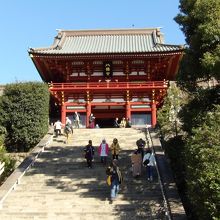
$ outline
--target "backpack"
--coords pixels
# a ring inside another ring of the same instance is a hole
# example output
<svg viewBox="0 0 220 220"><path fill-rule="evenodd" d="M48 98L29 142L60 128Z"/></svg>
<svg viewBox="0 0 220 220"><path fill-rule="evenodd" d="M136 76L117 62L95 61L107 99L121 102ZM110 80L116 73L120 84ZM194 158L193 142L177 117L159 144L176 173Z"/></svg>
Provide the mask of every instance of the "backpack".
<svg viewBox="0 0 220 220"><path fill-rule="evenodd" d="M150 160L148 159L146 159L143 163L144 166L147 166L149 164Z"/></svg>
<svg viewBox="0 0 220 220"><path fill-rule="evenodd" d="M64 129L65 133L70 133L71 132L71 128L69 123L67 124L66 124Z"/></svg>
<svg viewBox="0 0 220 220"><path fill-rule="evenodd" d="M151 156L151 153L149 157L149 158L146 159L143 163L144 166L147 166L149 164Z"/></svg>

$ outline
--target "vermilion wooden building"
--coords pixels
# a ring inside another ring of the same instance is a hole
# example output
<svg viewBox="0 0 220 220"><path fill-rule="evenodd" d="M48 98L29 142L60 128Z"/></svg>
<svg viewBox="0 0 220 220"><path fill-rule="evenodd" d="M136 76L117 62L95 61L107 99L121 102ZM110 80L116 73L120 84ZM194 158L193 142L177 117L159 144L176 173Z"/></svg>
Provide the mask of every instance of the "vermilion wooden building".
<svg viewBox="0 0 220 220"><path fill-rule="evenodd" d="M130 29L108 30L81 30L77 31L69 30L59 30L52 47L30 49L29 54L33 61L42 79L49 84L49 89L61 111L61 120L64 124L66 115L72 117L75 111L80 112L83 125L88 127L90 113L94 114L96 121L101 127L113 125L113 120L115 117L122 118L130 118L133 126L139 126L149 124L155 127L156 121L157 108L161 106L168 87L168 81L173 80L177 72L179 63L183 53L183 47L179 45L170 45L164 44L163 35L158 28L151 28L147 29Z"/></svg>

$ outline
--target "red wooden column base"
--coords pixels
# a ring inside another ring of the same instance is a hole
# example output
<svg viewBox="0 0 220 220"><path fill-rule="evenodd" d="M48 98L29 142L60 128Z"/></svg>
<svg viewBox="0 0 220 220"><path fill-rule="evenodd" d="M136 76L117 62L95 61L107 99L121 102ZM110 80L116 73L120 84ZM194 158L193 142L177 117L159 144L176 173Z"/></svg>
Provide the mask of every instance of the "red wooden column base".
<svg viewBox="0 0 220 220"><path fill-rule="evenodd" d="M156 111L157 111L156 107L156 103L154 102L152 103L151 114L152 118L151 119L152 127L154 128L156 126L157 120Z"/></svg>
<svg viewBox="0 0 220 220"><path fill-rule="evenodd" d="M131 120L131 112L130 103L128 103L130 102L126 103L126 119L129 118L127 119Z"/></svg>
<svg viewBox="0 0 220 220"><path fill-rule="evenodd" d="M65 123L66 119L65 121L66 117L66 105L64 104L62 104L61 109L61 123L64 124L65 124Z"/></svg>
<svg viewBox="0 0 220 220"><path fill-rule="evenodd" d="M87 102L86 109L86 128L89 128L89 117L91 113L91 103L89 102Z"/></svg>

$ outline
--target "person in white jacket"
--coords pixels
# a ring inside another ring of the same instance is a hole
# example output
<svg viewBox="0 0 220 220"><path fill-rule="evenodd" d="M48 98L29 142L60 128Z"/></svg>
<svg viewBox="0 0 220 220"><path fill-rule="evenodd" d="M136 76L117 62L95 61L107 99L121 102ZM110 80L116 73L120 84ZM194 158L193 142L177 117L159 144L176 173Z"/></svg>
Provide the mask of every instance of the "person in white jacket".
<svg viewBox="0 0 220 220"><path fill-rule="evenodd" d="M153 179L153 168L155 165L155 161L156 163L154 153L150 150L152 149L147 149L147 150L143 158L143 165L146 167L147 179L148 180L152 181Z"/></svg>

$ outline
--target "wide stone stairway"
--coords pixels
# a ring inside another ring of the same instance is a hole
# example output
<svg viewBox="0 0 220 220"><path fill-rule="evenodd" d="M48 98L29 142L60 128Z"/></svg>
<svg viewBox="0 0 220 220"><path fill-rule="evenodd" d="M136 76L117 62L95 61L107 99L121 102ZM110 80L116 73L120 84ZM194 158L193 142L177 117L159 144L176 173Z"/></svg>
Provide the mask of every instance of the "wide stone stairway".
<svg viewBox="0 0 220 220"><path fill-rule="evenodd" d="M160 186L158 182L156 172L152 183L146 180L145 171L139 179L132 178L130 156L132 152L136 147L135 141L140 138L145 139L145 134L139 129L125 128L120 129L75 129L73 134L68 143L64 143L66 137L62 136L54 138L52 143L46 147L44 152L40 154L33 166L26 172L17 188L11 192L4 202L0 214L0 219L5 220L45 219L58 220L97 220L102 219L106 220L115 219L129 220L142 219L165 219L163 203ZM106 183L105 167L100 162L98 155L97 148L104 137L110 145L114 137L118 138L122 150L120 154L119 162L124 178L118 198L113 204L109 203L110 188ZM94 165L92 169L87 168L85 160L83 156L83 149L90 138L92 140L96 150Z"/></svg>

